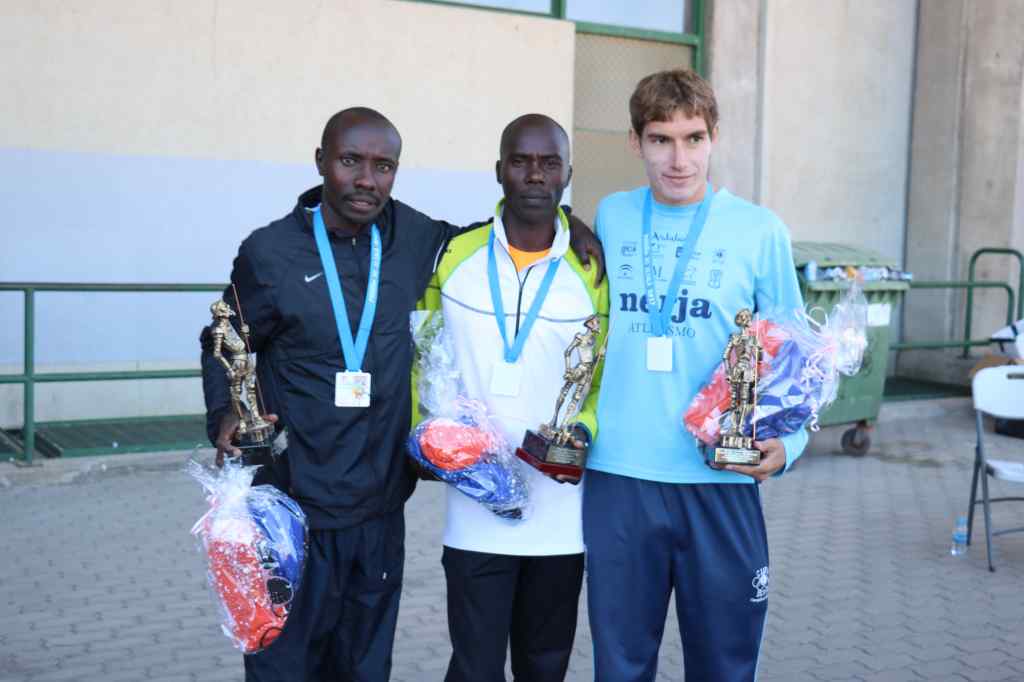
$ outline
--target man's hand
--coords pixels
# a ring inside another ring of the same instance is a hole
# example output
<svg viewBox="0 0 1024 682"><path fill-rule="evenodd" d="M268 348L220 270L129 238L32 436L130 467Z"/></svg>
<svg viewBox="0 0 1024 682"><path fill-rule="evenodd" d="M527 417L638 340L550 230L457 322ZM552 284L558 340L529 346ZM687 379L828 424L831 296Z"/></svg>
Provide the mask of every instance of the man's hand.
<svg viewBox="0 0 1024 682"><path fill-rule="evenodd" d="M575 449L584 450L589 446L589 441L583 428L577 424L573 428L573 435L568 444ZM561 483L569 483L575 485L580 482L582 476L575 476L563 474L553 474L548 476Z"/></svg>
<svg viewBox="0 0 1024 682"><path fill-rule="evenodd" d="M784 468L786 464L786 456L785 447L780 439L775 438L764 441L753 441L754 448L762 452L762 457L758 465L742 465L732 464L716 467L750 476L758 481L762 482Z"/></svg>
<svg viewBox="0 0 1024 682"><path fill-rule="evenodd" d="M583 265L585 270L589 271L592 257L597 267L595 282L598 286L602 282L606 274L603 247L600 241L587 224L574 215L569 215L570 246Z"/></svg>
<svg viewBox="0 0 1024 682"><path fill-rule="evenodd" d="M242 454L241 450L233 445L233 441L237 434L239 423L239 417L232 411L228 411L221 419L218 437L215 444L217 449L215 462L218 469L224 465L225 454L229 457L237 457ZM273 414L264 415L265 420L271 423L275 423L279 418Z"/></svg>
<svg viewBox="0 0 1024 682"><path fill-rule="evenodd" d="M411 457L407 458L410 463L414 474L418 480L429 481L442 481L442 479L417 461Z"/></svg>

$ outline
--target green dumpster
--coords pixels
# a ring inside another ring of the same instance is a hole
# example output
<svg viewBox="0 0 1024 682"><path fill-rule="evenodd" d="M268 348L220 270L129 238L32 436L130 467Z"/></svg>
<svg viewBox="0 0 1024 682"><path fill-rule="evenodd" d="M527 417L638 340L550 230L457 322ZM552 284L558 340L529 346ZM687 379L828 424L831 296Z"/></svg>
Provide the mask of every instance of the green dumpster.
<svg viewBox="0 0 1024 682"><path fill-rule="evenodd" d="M842 377L836 401L819 416L819 425L854 424L842 434L841 447L846 454L861 455L869 451L871 423L877 419L881 405L888 364L892 313L903 292L909 288L909 282L895 279L877 279L864 282L862 286L869 305L867 337L868 343L860 372L852 377ZM848 286L847 281L825 279L828 268L899 268L898 263L869 250L842 244L815 242L793 242L793 256L806 306L817 320L830 312Z"/></svg>

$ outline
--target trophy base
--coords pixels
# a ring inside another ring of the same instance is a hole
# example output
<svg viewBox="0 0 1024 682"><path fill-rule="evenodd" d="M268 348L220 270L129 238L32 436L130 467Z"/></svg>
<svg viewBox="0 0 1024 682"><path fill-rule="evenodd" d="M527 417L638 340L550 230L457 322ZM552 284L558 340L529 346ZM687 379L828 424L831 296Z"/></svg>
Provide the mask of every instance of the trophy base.
<svg viewBox="0 0 1024 682"><path fill-rule="evenodd" d="M272 464L274 458L273 455L272 443L267 439L263 438L255 439L242 435L241 442L237 447L242 453L238 458L243 466L268 466Z"/></svg>
<svg viewBox="0 0 1024 682"><path fill-rule="evenodd" d="M554 444L551 439L531 430L527 430L522 446L516 450L516 455L522 460L531 466L546 474L553 475L563 475L581 478L586 459L587 451L577 449L567 446L559 446Z"/></svg>
<svg viewBox="0 0 1024 682"><path fill-rule="evenodd" d="M718 464L730 464L755 465L759 463L762 455L761 452L755 449L732 447L716 447L714 453L714 462Z"/></svg>

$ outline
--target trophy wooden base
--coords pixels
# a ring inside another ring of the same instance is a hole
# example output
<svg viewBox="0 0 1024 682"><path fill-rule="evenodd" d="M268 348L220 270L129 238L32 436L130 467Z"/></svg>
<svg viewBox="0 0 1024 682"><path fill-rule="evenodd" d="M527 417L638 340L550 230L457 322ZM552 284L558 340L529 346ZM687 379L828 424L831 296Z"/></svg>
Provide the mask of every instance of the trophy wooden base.
<svg viewBox="0 0 1024 682"><path fill-rule="evenodd" d="M522 446L516 450L516 456L531 466L546 474L553 475L564 475L577 478L581 477L585 463L587 451L565 446L557 446L548 438L532 430L527 430Z"/></svg>

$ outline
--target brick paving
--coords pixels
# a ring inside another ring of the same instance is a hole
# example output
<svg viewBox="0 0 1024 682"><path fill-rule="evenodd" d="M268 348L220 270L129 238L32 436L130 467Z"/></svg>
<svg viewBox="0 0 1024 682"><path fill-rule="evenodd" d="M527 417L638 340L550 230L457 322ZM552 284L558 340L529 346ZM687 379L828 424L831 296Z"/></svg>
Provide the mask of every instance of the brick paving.
<svg viewBox="0 0 1024 682"><path fill-rule="evenodd" d="M948 553L953 518L966 508L973 443L973 418L967 400L887 405L870 453L862 459L835 455L841 428L826 429L815 436L808 452L792 472L762 488L772 554L772 584L760 679L765 682L807 680L1024 680L1024 533L995 539L997 573L986 571L983 531L966 557L953 558ZM186 681L235 682L242 679L240 657L219 630L202 563L188 530L204 508L201 490L180 471L186 452L48 462L30 471L0 463L0 515L4 553L0 581L0 682L112 681ZM406 577L395 652L393 681L426 682L442 679L449 652L439 543L443 494L439 484L423 484L409 503ZM584 595L569 681L592 680L592 659ZM683 680L683 664L678 629L669 615L658 680ZM995 508L995 526L1024 525L1024 503ZM1024 460L1024 441L993 436L993 443ZM1012 489L994 481L993 494Z"/></svg>

